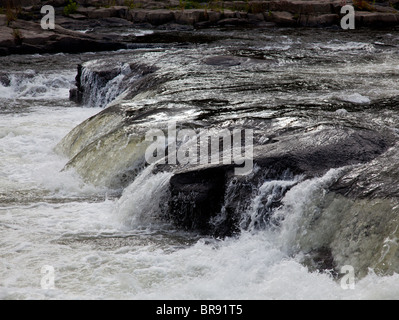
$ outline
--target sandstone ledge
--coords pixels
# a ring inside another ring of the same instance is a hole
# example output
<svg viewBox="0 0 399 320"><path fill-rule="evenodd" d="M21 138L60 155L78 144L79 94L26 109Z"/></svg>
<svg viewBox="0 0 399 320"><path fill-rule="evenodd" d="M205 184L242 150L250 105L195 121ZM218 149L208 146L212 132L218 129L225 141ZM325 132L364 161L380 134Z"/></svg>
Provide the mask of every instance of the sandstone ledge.
<svg viewBox="0 0 399 320"><path fill-rule="evenodd" d="M234 10L234 6L240 8L241 2L231 2L229 7L226 2L222 9L167 9L163 8L157 9L131 9L126 6L116 6L108 8L80 7L77 12L80 16L85 16L90 19L100 19L114 17L125 19L134 23L146 23L156 26L173 23L198 27L206 27L224 25L242 26L251 25L255 26L262 25L266 22L273 23L279 26L321 27L338 25L341 17L340 11L342 6L342 0L288 0L278 1L248 1L246 10ZM377 5L374 12L356 11L356 22L359 27L365 26L370 27L388 27L399 24L399 12L391 7Z"/></svg>
<svg viewBox="0 0 399 320"><path fill-rule="evenodd" d="M163 2L157 2L161 8L156 8L154 2L148 2L146 6L133 9L123 4L126 0L115 0L116 5L109 7L98 7L102 0L77 0L81 4L76 11L65 18L63 11L65 0L51 0L47 1L33 0L18 0L26 6L20 8L17 21L7 21L6 15L0 15L0 55L16 53L39 53L99 51L126 48L127 44L123 39L107 37L96 33L86 34L72 30L83 30L84 26L101 24L106 27L115 22L130 25L144 25L150 28L166 30L179 30L215 27L320 27L332 27L339 28L342 15L340 11L343 4L341 0L291 0L251 1L247 2L239 1L223 2L220 8L206 9L176 9L176 0L170 0ZM388 5L375 5L373 12L356 11L356 28L363 27L375 28L399 26L399 12ZM40 9L45 4L53 5L56 9L56 20L57 28L53 30L42 30L39 23L41 18Z"/></svg>
<svg viewBox="0 0 399 320"><path fill-rule="evenodd" d="M4 17L0 15L0 55L17 54L50 53L57 53L61 52L68 53L74 53L90 51L96 51L117 50L127 47L123 43L110 41L109 39L105 39L100 36L92 35L87 35L74 31L68 30L57 25L55 30L43 30L38 22L27 21L19 20L10 22L7 26L4 22Z"/></svg>

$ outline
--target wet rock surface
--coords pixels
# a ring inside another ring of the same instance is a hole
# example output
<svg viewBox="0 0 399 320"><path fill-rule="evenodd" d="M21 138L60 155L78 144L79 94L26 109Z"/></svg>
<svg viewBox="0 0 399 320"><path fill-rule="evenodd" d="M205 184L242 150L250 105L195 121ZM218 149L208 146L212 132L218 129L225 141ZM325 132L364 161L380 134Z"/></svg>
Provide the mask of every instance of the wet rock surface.
<svg viewBox="0 0 399 320"><path fill-rule="evenodd" d="M19 10L15 9L14 18L10 19L4 15L0 15L1 36L0 41L0 54L4 55L16 53L20 54L38 53L102 51L127 48L136 43L153 43L158 39L164 37L163 42L177 41L184 42L184 35L174 36L172 31L200 30L206 28L262 28L285 27L340 27L342 1L336 0L301 1L274 1L226 2L222 3L220 8L212 7L204 7L199 9L181 8L181 4L176 2L154 3L145 1L138 3L136 7L128 6L120 1L116 1L114 6L98 1L77 1L78 6L75 12L67 14L63 12L65 1L50 1L44 2L27 0L15 4ZM390 6L386 3L373 6L369 11L356 11L356 27L385 28L398 26L399 22L399 15L394 5ZM54 30L41 30L40 25L40 20L43 16L40 12L41 7L46 4L55 6L56 13L55 22L58 27ZM152 35L130 35L120 36L114 29L127 28L145 28L155 30L168 30L172 32L165 37L164 33ZM201 35L190 35L189 42L201 42Z"/></svg>
<svg viewBox="0 0 399 320"><path fill-rule="evenodd" d="M284 135L272 144L254 145L254 165L256 170L247 177L234 176L234 166L201 167L182 172L178 172L171 178L171 194L169 218L184 228L197 230L220 237L231 235L238 230L238 224L242 212L249 208L251 196L262 181L278 179L288 172L292 175L302 175L308 179L321 176L331 169L367 162L376 158L393 145L394 137L385 136L380 133L367 130L362 130L303 128L301 133ZM222 212L222 208L226 211L223 220L212 224L212 219ZM227 195L226 187L234 182L234 194ZM281 206L280 198L275 201L271 209ZM266 215L262 218L268 221L270 217ZM231 197L227 203L226 196ZM258 127L263 127L261 122ZM267 214L271 214L270 210Z"/></svg>
<svg viewBox="0 0 399 320"><path fill-rule="evenodd" d="M179 129L210 130L210 135L218 135L222 130L253 129L253 170L247 175L236 175L237 164L159 164L152 168L151 174L173 173L166 188L167 200L161 204L157 217L185 230L216 237L234 236L242 232L284 227L287 220L293 220L294 235L289 244L292 254L303 253L303 263L313 270L332 270L336 276L341 265L350 264L359 269L359 276L364 276L371 265L385 274L398 270L395 245L384 241L397 235L397 143L397 92L392 87L392 79L397 79L397 74L392 70L398 48L392 33L375 32L370 43L370 34L359 32L355 43L350 34L324 30L316 35L311 30L294 33L288 29L269 34L228 31L204 32L200 35L213 41L191 44L160 43L158 47L144 47L115 56L112 63L106 60L84 63L79 70L94 81L77 81L77 88L92 98L92 105L108 107L75 129L62 143L70 159L68 168L74 168L88 181L113 187L127 187L145 167L144 154L149 142L144 139L150 129L160 129L167 135L169 121L176 121ZM106 94L98 94L98 88L120 93L107 104ZM370 90L370 83L379 83L379 90ZM349 62L343 51L353 53ZM388 94L383 97L379 94L382 87Z"/></svg>

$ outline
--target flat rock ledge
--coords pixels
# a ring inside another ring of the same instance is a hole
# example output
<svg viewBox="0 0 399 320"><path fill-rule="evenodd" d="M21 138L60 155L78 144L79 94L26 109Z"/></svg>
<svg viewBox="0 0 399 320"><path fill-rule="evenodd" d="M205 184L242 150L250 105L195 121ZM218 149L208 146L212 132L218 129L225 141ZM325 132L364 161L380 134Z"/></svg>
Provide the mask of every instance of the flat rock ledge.
<svg viewBox="0 0 399 320"><path fill-rule="evenodd" d="M6 20L3 15L0 15L0 55L19 54L54 53L75 53L93 51L100 51L117 50L126 48L126 44L111 41L103 37L94 35L87 35L66 29L56 24L55 30L43 30L38 22L27 21L21 20L13 21L8 24L1 22Z"/></svg>
<svg viewBox="0 0 399 320"><path fill-rule="evenodd" d="M189 9L179 8L180 1L172 0L161 2L137 2L141 5L127 6L128 0L114 0L114 6L105 5L105 0L77 0L78 6L76 11L66 16L64 15L65 0L52 0L48 1L34 0L13 0L19 1L18 12L15 19L10 20L6 14L0 14L0 55L35 53L54 53L59 52L74 53L78 52L116 50L126 48L131 40L112 38L93 32L89 34L74 31L94 23L104 26L112 25L116 20L127 25L146 26L150 28L165 30L191 30L214 27L328 27L340 28L340 21L343 16L340 12L344 2L340 0L302 0L240 1L218 2L213 8ZM399 0L392 0L388 3L374 4L371 11L356 11L355 16L356 28L363 27L375 28L399 26L399 13L395 8L399 7ZM55 21L57 26L55 30L43 30L40 26L41 15L40 10L43 5L51 5L55 7L56 11ZM4 0L0 0L0 8L5 8Z"/></svg>
<svg viewBox="0 0 399 320"><path fill-rule="evenodd" d="M334 0L278 0L256 1L238 1L218 2L213 7L197 9L179 9L179 1L173 0L165 1L163 5L158 2L138 2L135 8L122 5L105 8L98 8L86 3L85 5L80 6L72 17L79 20L85 17L91 19L101 19L115 17L125 19L134 23L148 23L154 26L175 23L197 27L251 25L255 26L270 23L280 26L321 27L336 25L338 26L343 15L339 12L345 3L352 5L352 1ZM356 23L358 27L387 27L399 24L399 12L394 8L399 7L399 0L391 0L390 2L371 5L370 11L356 11ZM126 0L119 0L119 4L126 3Z"/></svg>

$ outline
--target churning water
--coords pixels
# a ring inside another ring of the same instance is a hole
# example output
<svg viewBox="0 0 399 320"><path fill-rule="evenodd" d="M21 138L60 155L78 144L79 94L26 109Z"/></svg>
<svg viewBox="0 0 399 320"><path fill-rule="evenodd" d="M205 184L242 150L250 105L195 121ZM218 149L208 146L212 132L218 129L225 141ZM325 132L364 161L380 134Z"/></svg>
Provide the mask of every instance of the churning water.
<svg viewBox="0 0 399 320"><path fill-rule="evenodd" d="M310 212L316 212L331 182L341 176L345 168L332 169L322 176L311 179L298 175L289 175L261 183L254 193L249 206L242 212L241 233L236 236L219 239L180 230L158 217L160 208L167 202L171 172L152 172L150 168L145 169L123 190L101 183L92 183L73 167L63 170L70 159L55 151L58 144L76 126L101 111L102 104L91 99L89 105L79 107L69 101L69 89L73 86L77 64L103 57L116 63L120 57L147 62L150 56L170 71L176 59L189 68L202 55L230 54L240 58L242 63L251 58L270 61L267 74L253 65L248 66L248 72L241 75L241 86L230 87L230 96L226 97L243 114L240 108L247 99L253 106L252 115L276 119L276 126L294 126L298 119L335 122L335 117L348 117L355 127L359 118L368 119L371 125L398 128L397 114L388 107L376 115L365 108L375 101L399 95L398 83L399 79L399 37L386 32L371 34L366 32L338 39L338 32L325 31L314 39L310 31L249 31L257 34L248 37L246 33L225 33L213 31L221 40L211 45L189 45L185 48L169 46L156 49L147 49L138 55L135 50L114 53L67 55L3 57L0 88L0 299L374 299L397 298L399 294L399 274L378 275L373 269L357 280L355 290L344 290L338 279L328 272L317 271L306 263L306 248L323 241L330 228L336 227L332 208L326 214L332 215L318 232L307 233L316 222L309 217ZM236 68L221 72L193 74L194 79L180 78L165 86L165 96L149 95L145 99L148 106L163 98L163 105L183 103L194 89L202 88L205 100L214 88L228 87L230 83L225 78L237 78L240 73ZM54 271L54 288L42 287L44 266L51 266ZM212 119L233 118L237 115L222 104L220 113L212 113ZM128 66L120 63L122 72L110 87L114 91L122 80L123 72ZM106 167L95 161L96 175L107 176ZM267 91L263 90L251 77L268 82ZM180 116L193 117L197 111L184 109ZM274 209L270 203L282 197L282 206ZM108 102L115 98L112 92L103 92ZM182 101L167 100L177 92ZM268 209L273 218L268 222L263 220ZM260 109L255 106L263 101L266 107Z"/></svg>

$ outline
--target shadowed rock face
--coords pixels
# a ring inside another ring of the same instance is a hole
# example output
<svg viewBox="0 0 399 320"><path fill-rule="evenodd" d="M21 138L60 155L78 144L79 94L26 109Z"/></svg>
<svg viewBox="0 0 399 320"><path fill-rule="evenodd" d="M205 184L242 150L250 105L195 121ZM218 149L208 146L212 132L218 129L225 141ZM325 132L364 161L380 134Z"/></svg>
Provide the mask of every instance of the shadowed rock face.
<svg viewBox="0 0 399 320"><path fill-rule="evenodd" d="M303 175L306 179L321 176L331 169L370 161L383 153L392 145L394 140L393 136L385 136L379 133L368 130L361 130L326 128L321 129L315 128L310 132L305 132L298 134L288 134L272 144L254 145L254 163L256 170L247 177L234 175L234 165L200 167L187 169L182 172L177 171L170 181L171 195L168 217L178 225L190 230L195 229L207 234L221 237L233 234L239 229L238 224L241 218L241 213L249 207L252 194L257 190L259 184L267 180L279 180L285 172L289 172L293 175ZM234 182L234 194L229 194L228 202L226 202L226 188ZM225 215L221 223L212 223L215 217L223 211ZM281 201L274 201L273 208L280 207ZM266 215L265 220L270 219Z"/></svg>
<svg viewBox="0 0 399 320"><path fill-rule="evenodd" d="M384 154L373 161L367 166L361 166L353 170L342 177L331 187L331 191L335 192L351 199L399 199L399 190L397 186L397 182L399 177L399 169L397 164L399 163L399 155L397 149L397 144L392 148Z"/></svg>

